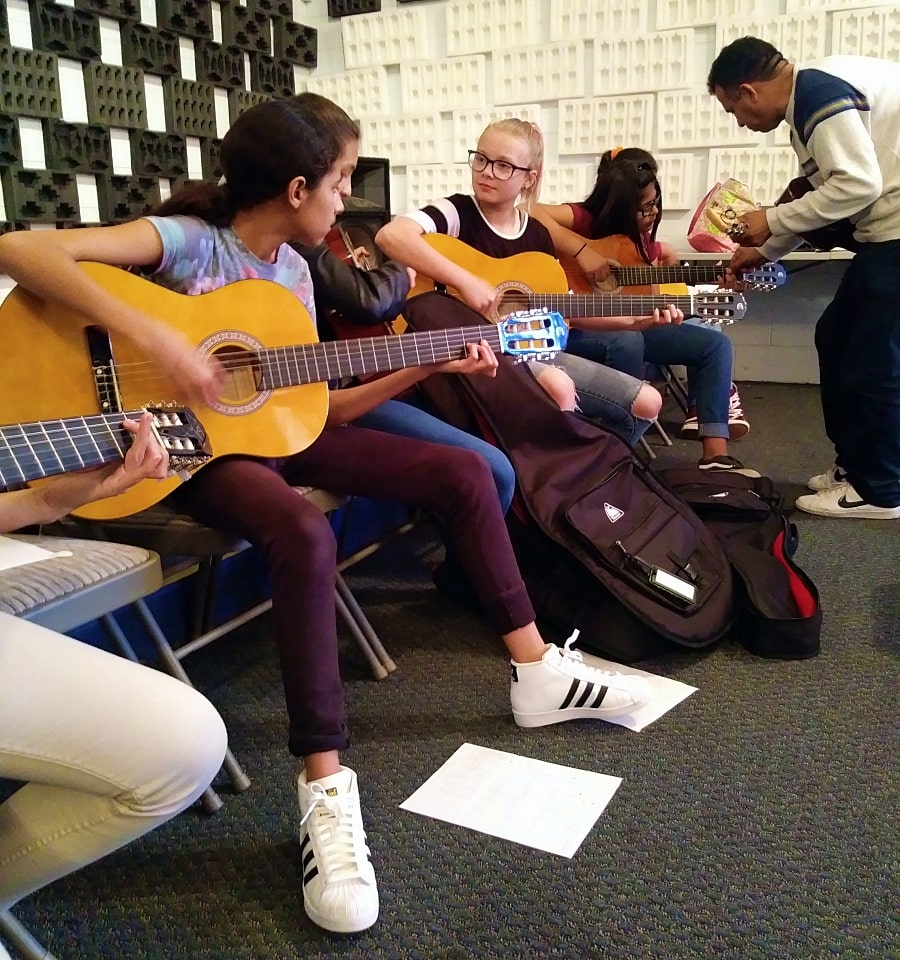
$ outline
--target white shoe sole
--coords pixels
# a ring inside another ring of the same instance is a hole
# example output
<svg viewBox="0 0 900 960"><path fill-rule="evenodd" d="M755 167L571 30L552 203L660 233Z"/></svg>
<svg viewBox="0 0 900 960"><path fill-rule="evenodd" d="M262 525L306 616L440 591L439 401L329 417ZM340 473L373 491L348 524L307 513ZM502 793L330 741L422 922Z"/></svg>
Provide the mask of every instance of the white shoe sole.
<svg viewBox="0 0 900 960"><path fill-rule="evenodd" d="M636 704L626 709L619 708L603 710L599 708L568 708L533 714L524 714L513 711L513 715L517 725L523 728L535 728L578 719L597 719L601 720L629 716L644 704Z"/></svg>
<svg viewBox="0 0 900 960"><path fill-rule="evenodd" d="M868 504L861 504L860 506L834 509L833 507L823 508L816 500L815 496L802 496L796 500L795 505L799 510L813 515L841 519L858 519L891 520L900 519L900 507L880 507Z"/></svg>
<svg viewBox="0 0 900 960"><path fill-rule="evenodd" d="M370 918L358 919L353 923L348 920L344 922L338 921L334 918L321 913L314 909L308 901L304 900L304 908L307 915L317 926L332 933L349 934L362 932L374 925L378 918L379 908L377 904L374 912Z"/></svg>

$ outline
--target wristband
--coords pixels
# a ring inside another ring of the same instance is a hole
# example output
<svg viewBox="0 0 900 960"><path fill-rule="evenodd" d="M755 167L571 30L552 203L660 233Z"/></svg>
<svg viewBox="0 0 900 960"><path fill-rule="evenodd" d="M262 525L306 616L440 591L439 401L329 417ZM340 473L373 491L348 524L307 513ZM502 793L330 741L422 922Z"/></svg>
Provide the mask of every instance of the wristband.
<svg viewBox="0 0 900 960"><path fill-rule="evenodd" d="M573 259L577 259L578 255L587 247L587 243L584 243L580 249L573 255Z"/></svg>

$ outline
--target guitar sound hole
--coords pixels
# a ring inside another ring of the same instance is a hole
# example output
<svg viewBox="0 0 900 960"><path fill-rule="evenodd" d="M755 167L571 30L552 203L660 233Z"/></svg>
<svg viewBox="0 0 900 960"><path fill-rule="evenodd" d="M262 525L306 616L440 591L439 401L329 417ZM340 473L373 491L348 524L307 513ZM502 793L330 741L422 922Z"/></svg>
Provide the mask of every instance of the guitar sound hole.
<svg viewBox="0 0 900 960"><path fill-rule="evenodd" d="M529 309L531 305L531 292L529 291L517 288L512 288L502 289L502 294L498 308L499 316L504 317L515 312Z"/></svg>
<svg viewBox="0 0 900 960"><path fill-rule="evenodd" d="M255 353L234 346L227 346L213 352L214 356L221 362L226 372L225 378L220 394L220 400L227 404L239 405L249 402L262 389L261 372Z"/></svg>

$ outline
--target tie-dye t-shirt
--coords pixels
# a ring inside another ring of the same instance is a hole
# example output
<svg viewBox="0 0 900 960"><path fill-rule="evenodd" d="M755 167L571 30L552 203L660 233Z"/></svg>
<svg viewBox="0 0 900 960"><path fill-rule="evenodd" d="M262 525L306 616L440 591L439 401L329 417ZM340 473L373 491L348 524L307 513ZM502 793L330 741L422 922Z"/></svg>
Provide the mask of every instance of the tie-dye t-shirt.
<svg viewBox="0 0 900 960"><path fill-rule="evenodd" d="M287 244L283 244L274 263L263 262L249 250L231 228L216 227L200 219L186 216L146 217L154 225L162 240L163 254L159 267L150 274L153 281L174 291L190 295L210 292L229 283L245 279L266 279L284 286L299 298L315 321L315 308L312 282L308 266L303 257Z"/></svg>

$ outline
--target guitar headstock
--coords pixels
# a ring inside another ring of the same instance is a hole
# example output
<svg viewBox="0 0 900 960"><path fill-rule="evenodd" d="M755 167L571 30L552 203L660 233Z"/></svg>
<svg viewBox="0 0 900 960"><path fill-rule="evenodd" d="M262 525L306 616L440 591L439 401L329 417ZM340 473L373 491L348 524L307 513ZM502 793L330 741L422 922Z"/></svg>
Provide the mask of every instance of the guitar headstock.
<svg viewBox="0 0 900 960"><path fill-rule="evenodd" d="M746 285L747 289L755 291L769 291L783 285L787 278L787 273L784 267L778 263L769 262L757 267L742 272L738 278L740 282Z"/></svg>
<svg viewBox="0 0 900 960"><path fill-rule="evenodd" d="M208 436L202 424L189 408L183 407L170 402L164 402L153 404L147 404L144 409L153 417L152 429L156 438L169 455L170 470L174 472L193 471L213 457Z"/></svg>
<svg viewBox="0 0 900 960"><path fill-rule="evenodd" d="M502 352L512 356L518 361L551 359L566 347L568 335L568 326L559 312L531 309L511 313L502 318L497 325L500 337L500 343Z"/></svg>
<svg viewBox="0 0 900 960"><path fill-rule="evenodd" d="M693 312L703 319L705 323L716 324L730 324L742 319L746 311L746 301L743 295L725 289L709 293L696 294L691 297Z"/></svg>

